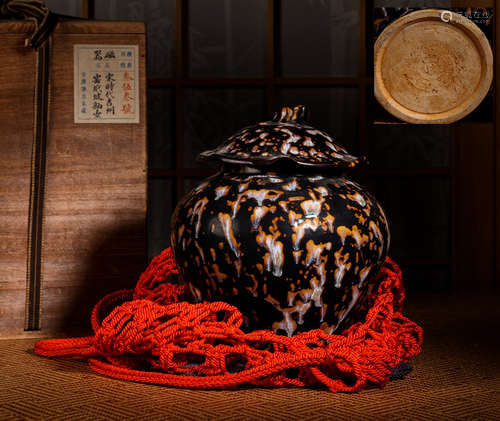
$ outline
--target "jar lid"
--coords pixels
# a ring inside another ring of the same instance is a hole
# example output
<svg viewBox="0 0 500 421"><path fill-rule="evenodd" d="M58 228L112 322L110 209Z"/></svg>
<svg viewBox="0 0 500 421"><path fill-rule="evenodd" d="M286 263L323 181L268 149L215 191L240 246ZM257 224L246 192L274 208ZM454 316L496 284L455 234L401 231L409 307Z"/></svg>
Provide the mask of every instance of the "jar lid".
<svg viewBox="0 0 500 421"><path fill-rule="evenodd" d="M223 143L215 149L204 151L197 158L201 160L216 160L228 163L259 166L268 165L281 161L291 161L300 166L329 167L354 167L360 162L360 158L350 155L346 150L332 139L328 134L309 125L305 121L307 111L305 106L301 105L292 108L283 106L280 113L276 113L271 121L262 122L242 129L231 136Z"/></svg>

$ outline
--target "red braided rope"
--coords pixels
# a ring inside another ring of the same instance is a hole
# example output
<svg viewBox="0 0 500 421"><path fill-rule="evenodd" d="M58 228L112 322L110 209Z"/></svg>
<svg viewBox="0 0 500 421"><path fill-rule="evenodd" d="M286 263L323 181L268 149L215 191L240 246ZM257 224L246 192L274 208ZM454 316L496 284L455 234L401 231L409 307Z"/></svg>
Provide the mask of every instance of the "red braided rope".
<svg viewBox="0 0 500 421"><path fill-rule="evenodd" d="M168 281L170 276L178 273L171 249L167 249L154 259L142 275L134 291L122 290L106 296L94 308L91 319L95 335L90 337L38 341L35 345L35 353L45 356L83 356L89 358L90 367L101 374L126 380L189 388L212 389L247 384L263 386L309 386L324 385L332 391L354 392L362 390L369 382L381 386L387 383L394 367L420 353L422 342L422 329L401 314L404 293L401 272L397 265L388 258L378 275L379 287L367 300L365 321L356 323L340 334L329 335L318 329L287 337L265 330L244 333L240 328L244 318L237 308L223 302L192 304L181 300L183 288Z"/></svg>

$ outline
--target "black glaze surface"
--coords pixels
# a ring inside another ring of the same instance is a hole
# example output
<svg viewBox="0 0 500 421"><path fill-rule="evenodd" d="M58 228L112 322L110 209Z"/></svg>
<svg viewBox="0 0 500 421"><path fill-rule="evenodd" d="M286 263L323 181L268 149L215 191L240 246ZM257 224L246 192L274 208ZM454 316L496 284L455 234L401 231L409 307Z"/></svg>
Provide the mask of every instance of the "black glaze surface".
<svg viewBox="0 0 500 421"><path fill-rule="evenodd" d="M390 235L386 218L378 202L359 185L341 175L335 166L350 166L358 160L343 152L331 170L321 169L292 160L280 160L281 165L260 165L243 166L224 164L221 171L188 193L178 205L172 218L171 243L181 271L181 277L195 300L223 300L236 305L245 316L246 328L250 330L267 328L290 336L297 332L318 328L330 333L350 323L353 312L373 288L373 277L379 270L387 255ZM297 107L292 112L284 110L281 118L297 118L304 110ZM300 124L294 119L295 130L300 131Z"/></svg>
<svg viewBox="0 0 500 421"><path fill-rule="evenodd" d="M351 155L340 145L335 142L328 134L309 125L305 121L306 110L304 106L298 106L294 108L284 107L280 114L276 113L272 121L263 122L244 128L228 138L228 140L215 149L202 152L198 158L203 159L215 159L227 163L268 166L280 161L289 161L298 166L321 168L342 167L352 167L358 164L360 159Z"/></svg>

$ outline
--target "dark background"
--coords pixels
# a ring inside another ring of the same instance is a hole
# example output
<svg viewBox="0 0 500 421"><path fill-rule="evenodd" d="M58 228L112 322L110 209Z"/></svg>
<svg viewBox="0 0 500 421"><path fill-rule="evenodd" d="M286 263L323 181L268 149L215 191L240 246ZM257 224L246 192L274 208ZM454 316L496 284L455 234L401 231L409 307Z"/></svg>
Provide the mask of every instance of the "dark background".
<svg viewBox="0 0 500 421"><path fill-rule="evenodd" d="M178 199L213 171L195 162L197 154L220 143L237 129L247 124L267 118L282 105L306 104L310 107L311 123L327 131L352 153L368 156L370 167L352 177L368 187L384 207L391 225L392 238L390 256L403 267L407 288L412 291L445 291L468 290L472 284L487 290L494 287L495 259L494 154L493 109L491 96L480 111L464 120L463 125L421 126L402 124L384 113L373 98L371 16L373 8L381 6L450 7L464 2L441 1L264 0L47 0L46 4L55 12L107 20L137 20L146 22L148 33L148 124L149 174L148 257L152 257L169 245L170 216ZM466 155L470 148L480 148L474 159Z"/></svg>

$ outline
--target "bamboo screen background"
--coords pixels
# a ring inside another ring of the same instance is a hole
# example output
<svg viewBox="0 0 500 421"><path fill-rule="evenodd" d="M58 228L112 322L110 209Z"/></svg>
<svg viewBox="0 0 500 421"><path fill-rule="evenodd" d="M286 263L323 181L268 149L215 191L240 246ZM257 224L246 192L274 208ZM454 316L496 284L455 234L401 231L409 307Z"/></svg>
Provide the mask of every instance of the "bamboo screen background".
<svg viewBox="0 0 500 421"><path fill-rule="evenodd" d="M472 5L464 1L296 0L105 0L47 0L45 4L58 13L107 20L138 20L146 22L148 31L148 117L149 174L148 256L152 257L169 245L169 220L177 200L214 170L196 163L197 154L218 144L237 129L247 124L268 118L282 105L306 104L310 107L311 123L326 130L353 153L367 156L371 165L352 176L368 187L386 209L392 232L391 255L403 268L409 290L444 291L465 289L471 280L485 289L495 285L496 257L496 188L495 101L490 97L484 112L474 114L458 126L413 126L386 119L373 97L372 47L373 8L384 6L438 7L443 8ZM477 132L486 133L481 149L489 160L485 165L479 158L470 165L460 152ZM466 203L469 175L482 186L472 200L480 200L483 210ZM469 231L481 222L489 225L473 235ZM475 2L473 6L496 6L492 0ZM470 256L467 245L482 250Z"/></svg>

